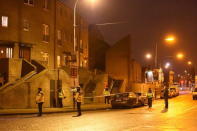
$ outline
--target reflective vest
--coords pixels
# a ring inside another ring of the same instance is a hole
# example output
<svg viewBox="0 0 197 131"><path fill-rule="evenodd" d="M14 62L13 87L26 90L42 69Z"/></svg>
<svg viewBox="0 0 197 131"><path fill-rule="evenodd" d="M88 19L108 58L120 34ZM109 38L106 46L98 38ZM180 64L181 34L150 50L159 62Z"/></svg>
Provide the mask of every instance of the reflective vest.
<svg viewBox="0 0 197 131"><path fill-rule="evenodd" d="M104 93L103 91L104 96L110 96L110 92L105 90Z"/></svg>
<svg viewBox="0 0 197 131"><path fill-rule="evenodd" d="M77 92L75 96L76 103L77 102L82 102L82 97L81 93Z"/></svg>
<svg viewBox="0 0 197 131"><path fill-rule="evenodd" d="M36 95L36 103L44 103L44 94L42 91L40 92Z"/></svg>
<svg viewBox="0 0 197 131"><path fill-rule="evenodd" d="M147 97L150 98L154 97L153 96L153 93L147 93Z"/></svg>

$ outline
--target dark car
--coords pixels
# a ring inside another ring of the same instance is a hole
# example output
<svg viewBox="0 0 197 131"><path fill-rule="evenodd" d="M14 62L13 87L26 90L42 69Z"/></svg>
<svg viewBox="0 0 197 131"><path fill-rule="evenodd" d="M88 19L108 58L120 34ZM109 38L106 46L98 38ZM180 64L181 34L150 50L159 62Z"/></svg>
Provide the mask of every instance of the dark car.
<svg viewBox="0 0 197 131"><path fill-rule="evenodd" d="M144 105L147 103L147 97L141 96L132 92L128 92L126 93L118 93L113 96L112 97L111 102L112 108L121 108L125 107L129 108L137 106Z"/></svg>

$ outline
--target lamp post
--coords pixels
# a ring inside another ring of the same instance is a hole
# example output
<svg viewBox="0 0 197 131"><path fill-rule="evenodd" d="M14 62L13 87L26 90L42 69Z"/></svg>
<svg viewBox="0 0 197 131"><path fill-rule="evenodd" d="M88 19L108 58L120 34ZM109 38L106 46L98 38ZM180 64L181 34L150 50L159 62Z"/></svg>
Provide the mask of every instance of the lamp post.
<svg viewBox="0 0 197 131"><path fill-rule="evenodd" d="M159 67L158 66L158 42L156 42L155 47L155 58L154 62L155 64L155 68ZM173 36L167 36L165 39L165 41L169 44L170 44L174 43L175 39L175 37Z"/></svg>

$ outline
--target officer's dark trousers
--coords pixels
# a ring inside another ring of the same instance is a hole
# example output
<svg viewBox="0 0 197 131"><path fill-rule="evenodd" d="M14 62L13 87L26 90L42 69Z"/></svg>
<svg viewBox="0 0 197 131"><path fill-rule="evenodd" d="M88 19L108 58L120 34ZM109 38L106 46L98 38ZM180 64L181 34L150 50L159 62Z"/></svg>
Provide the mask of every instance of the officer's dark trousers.
<svg viewBox="0 0 197 131"><path fill-rule="evenodd" d="M150 109L152 106L152 98L148 98L148 105Z"/></svg>
<svg viewBox="0 0 197 131"><path fill-rule="evenodd" d="M38 112L39 110L38 116L42 116L42 108L43 102L39 103L38 104Z"/></svg>
<svg viewBox="0 0 197 131"><path fill-rule="evenodd" d="M63 107L62 98L58 98L59 103L59 107L62 108Z"/></svg>
<svg viewBox="0 0 197 131"><path fill-rule="evenodd" d="M105 104L110 104L110 96L105 96Z"/></svg>
<svg viewBox="0 0 197 131"><path fill-rule="evenodd" d="M81 102L77 102L77 108L78 116L82 115L81 114Z"/></svg>
<svg viewBox="0 0 197 131"><path fill-rule="evenodd" d="M165 98L165 108L168 109L168 98Z"/></svg>

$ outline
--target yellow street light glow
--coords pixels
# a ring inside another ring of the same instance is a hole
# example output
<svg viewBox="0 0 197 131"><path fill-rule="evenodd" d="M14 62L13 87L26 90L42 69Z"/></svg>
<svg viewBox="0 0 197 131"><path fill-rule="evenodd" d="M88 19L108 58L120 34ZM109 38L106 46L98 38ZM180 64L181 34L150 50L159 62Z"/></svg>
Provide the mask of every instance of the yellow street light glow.
<svg viewBox="0 0 197 131"><path fill-rule="evenodd" d="M183 59L184 55L182 53L178 53L177 56L178 59Z"/></svg>
<svg viewBox="0 0 197 131"><path fill-rule="evenodd" d="M192 62L190 61L188 61L188 65L192 65Z"/></svg>
<svg viewBox="0 0 197 131"><path fill-rule="evenodd" d="M170 36L166 37L165 41L169 43L174 43L175 41L175 37L173 36Z"/></svg>
<svg viewBox="0 0 197 131"><path fill-rule="evenodd" d="M147 53L145 57L148 59L151 59L152 57L152 56L149 52L148 55Z"/></svg>

